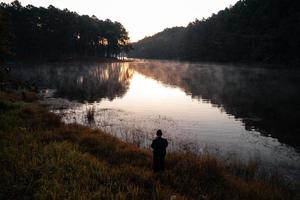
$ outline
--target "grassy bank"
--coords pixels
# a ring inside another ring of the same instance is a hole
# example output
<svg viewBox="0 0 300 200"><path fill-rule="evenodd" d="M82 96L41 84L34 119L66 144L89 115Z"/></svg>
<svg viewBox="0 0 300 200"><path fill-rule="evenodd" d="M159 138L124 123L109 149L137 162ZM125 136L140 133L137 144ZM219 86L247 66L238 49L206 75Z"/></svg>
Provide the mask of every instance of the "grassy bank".
<svg viewBox="0 0 300 200"><path fill-rule="evenodd" d="M209 155L197 156L185 153L169 153L167 157L166 172L160 175L153 175L151 168L151 152L125 143L114 137L99 130L94 130L75 124L67 125L61 122L59 116L48 112L47 108L35 102L34 93L21 94L0 92L0 156L1 164L0 199L121 199L169 199L173 194L178 199L291 199L297 199L296 192L289 189L277 175L261 172L255 163L243 164L237 162L225 163Z"/></svg>

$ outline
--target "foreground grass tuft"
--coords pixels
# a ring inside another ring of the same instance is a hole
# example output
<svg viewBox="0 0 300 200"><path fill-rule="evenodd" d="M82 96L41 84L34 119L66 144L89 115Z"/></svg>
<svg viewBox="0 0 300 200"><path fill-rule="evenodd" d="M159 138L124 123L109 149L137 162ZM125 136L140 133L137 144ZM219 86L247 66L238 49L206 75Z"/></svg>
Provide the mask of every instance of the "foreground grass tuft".
<svg viewBox="0 0 300 200"><path fill-rule="evenodd" d="M143 199L170 199L171 195L175 199L258 199L297 199L296 193L290 190L281 180L278 176L261 176L255 164L225 163L209 155L197 156L185 153L172 153L168 154L165 173L160 175L154 175L151 170L151 152L125 143L114 137L99 130L94 130L75 124L67 125L62 123L57 115L48 112L46 108L34 103L25 102L31 100L22 99L12 100L13 94L2 93L0 101L0 164L1 170L0 199Z"/></svg>

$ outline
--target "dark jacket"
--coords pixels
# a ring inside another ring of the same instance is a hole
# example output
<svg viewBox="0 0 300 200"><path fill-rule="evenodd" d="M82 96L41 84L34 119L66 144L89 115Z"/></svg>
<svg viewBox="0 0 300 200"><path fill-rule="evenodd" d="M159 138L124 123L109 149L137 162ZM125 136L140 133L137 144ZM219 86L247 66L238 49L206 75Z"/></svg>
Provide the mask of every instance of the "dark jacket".
<svg viewBox="0 0 300 200"><path fill-rule="evenodd" d="M168 141L165 139L161 137L156 137L153 141L151 145L151 147L153 150L153 154L156 155L161 156L165 156L166 154L166 148L168 145Z"/></svg>

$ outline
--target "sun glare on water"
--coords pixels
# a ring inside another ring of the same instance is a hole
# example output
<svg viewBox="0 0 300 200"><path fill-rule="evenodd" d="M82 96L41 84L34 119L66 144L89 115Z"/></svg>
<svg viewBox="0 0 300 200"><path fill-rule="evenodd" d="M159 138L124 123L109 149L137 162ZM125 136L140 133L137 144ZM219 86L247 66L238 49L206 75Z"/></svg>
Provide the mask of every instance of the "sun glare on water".
<svg viewBox="0 0 300 200"><path fill-rule="evenodd" d="M152 115L158 115L169 116L173 118L184 119L188 120L198 118L196 119L214 120L212 121L221 120L227 120L228 116L224 113L223 115L218 108L213 108L211 104L201 101L194 99L179 88L166 85L160 82L147 77L135 71L133 73L129 88L127 92L124 97L114 99L113 101L105 100L100 103L100 107L120 109L136 113L140 113Z"/></svg>

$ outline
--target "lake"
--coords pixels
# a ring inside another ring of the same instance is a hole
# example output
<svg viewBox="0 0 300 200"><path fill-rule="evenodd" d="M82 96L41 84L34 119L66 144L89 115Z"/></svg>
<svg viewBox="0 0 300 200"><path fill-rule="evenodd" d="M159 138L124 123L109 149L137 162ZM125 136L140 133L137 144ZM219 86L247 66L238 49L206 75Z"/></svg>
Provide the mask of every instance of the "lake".
<svg viewBox="0 0 300 200"><path fill-rule="evenodd" d="M300 71L295 69L275 68L259 66L226 65L150 60L136 60L132 62L110 63L59 63L36 65L24 65L16 66L13 70L13 74L19 78L37 86L44 97L43 103L49 104L51 111L59 114L66 123L78 123L101 129L126 141L137 145L141 147L148 148L158 128L163 130L164 136L170 141L169 151L190 151L199 154L208 152L224 159L239 159L245 162L253 160L262 163L266 166L277 168L289 177L300 178L300 142L299 138L300 100ZM95 113L94 122L88 122L86 115L88 110L94 109Z"/></svg>

